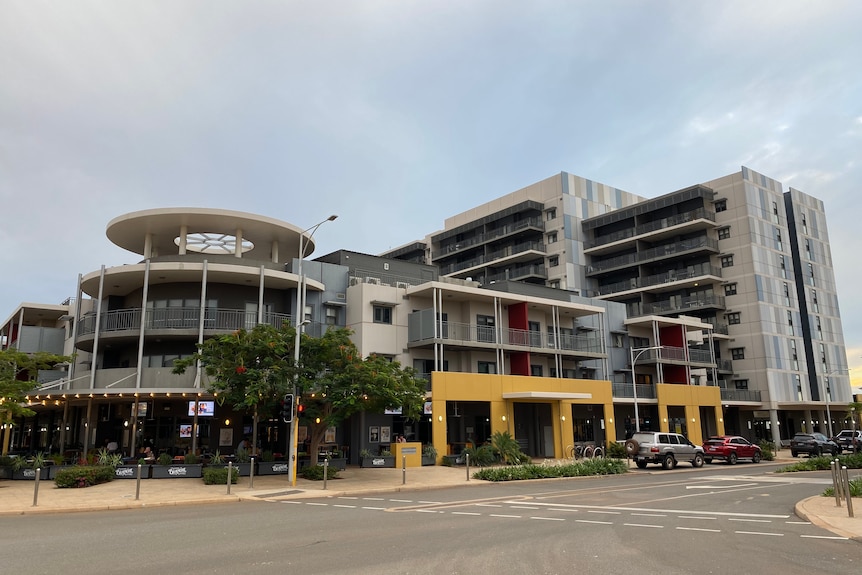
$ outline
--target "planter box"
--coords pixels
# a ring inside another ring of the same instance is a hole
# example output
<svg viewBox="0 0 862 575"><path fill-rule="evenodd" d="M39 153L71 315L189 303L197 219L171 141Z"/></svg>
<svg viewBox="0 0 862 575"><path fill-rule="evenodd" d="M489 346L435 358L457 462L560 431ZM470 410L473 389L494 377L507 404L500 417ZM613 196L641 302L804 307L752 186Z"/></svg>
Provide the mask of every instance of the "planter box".
<svg viewBox="0 0 862 575"><path fill-rule="evenodd" d="M11 466L0 466L0 479L11 479L12 477L12 471L13 471Z"/></svg>
<svg viewBox="0 0 862 575"><path fill-rule="evenodd" d="M372 456L370 457L360 457L360 467L367 468L395 468L395 456Z"/></svg>
<svg viewBox="0 0 862 575"><path fill-rule="evenodd" d="M347 458L329 458L329 467L340 470L345 470L347 463ZM319 457L318 462L319 465L323 465L324 459Z"/></svg>
<svg viewBox="0 0 862 575"><path fill-rule="evenodd" d="M261 462L257 464L256 475L272 475L287 474L289 469L289 464L285 461L272 461L270 462Z"/></svg>
<svg viewBox="0 0 862 575"><path fill-rule="evenodd" d="M151 465L151 478L202 478L202 464L185 464L179 463L170 465Z"/></svg>
<svg viewBox="0 0 862 575"><path fill-rule="evenodd" d="M429 456L423 455L421 459L422 461L422 466L429 466L436 465L437 456Z"/></svg>
<svg viewBox="0 0 862 575"><path fill-rule="evenodd" d="M19 480L35 480L36 476L36 469L28 469L14 470L13 468L12 479ZM49 470L51 466L47 466L40 469L40 479L45 480L49 479Z"/></svg>
<svg viewBox="0 0 862 575"><path fill-rule="evenodd" d="M115 479L137 479L137 464L130 464L128 465L121 465L115 468ZM141 466L141 478L146 479L150 478L152 465L146 464Z"/></svg>

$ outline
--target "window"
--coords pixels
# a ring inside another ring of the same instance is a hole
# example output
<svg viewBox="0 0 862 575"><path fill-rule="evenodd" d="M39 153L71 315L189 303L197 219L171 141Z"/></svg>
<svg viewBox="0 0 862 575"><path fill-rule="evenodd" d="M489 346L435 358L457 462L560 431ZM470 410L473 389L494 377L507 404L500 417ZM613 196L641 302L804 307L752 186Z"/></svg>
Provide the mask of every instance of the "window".
<svg viewBox="0 0 862 575"><path fill-rule="evenodd" d="M546 221L550 221L556 218L556 210L555 208L551 208L546 211Z"/></svg>
<svg viewBox="0 0 862 575"><path fill-rule="evenodd" d="M373 319L374 323L392 324L392 310L390 307L382 306L373 306Z"/></svg>
<svg viewBox="0 0 862 575"><path fill-rule="evenodd" d="M772 220L773 222L778 223L779 219L779 211L777 202L772 202Z"/></svg>
<svg viewBox="0 0 862 575"><path fill-rule="evenodd" d="M313 306L311 305L306 305L304 308L304 320L310 322L312 321L313 317Z"/></svg>
<svg viewBox="0 0 862 575"><path fill-rule="evenodd" d="M554 255L554 256L549 257L548 261L550 267L555 267L559 265L559 256Z"/></svg>
<svg viewBox="0 0 862 575"><path fill-rule="evenodd" d="M812 290L812 301L813 311L816 313L820 313L818 299L816 290Z"/></svg>
<svg viewBox="0 0 862 575"><path fill-rule="evenodd" d="M543 366L541 365L531 365L530 368L530 375L536 377L542 377L543 373Z"/></svg>
<svg viewBox="0 0 862 575"><path fill-rule="evenodd" d="M808 234L808 230L806 217L804 213L802 214L801 215L801 219L803 231L804 234Z"/></svg>
<svg viewBox="0 0 862 575"><path fill-rule="evenodd" d="M745 348L731 348L731 356L733 360L741 360L745 358L744 349Z"/></svg>
<svg viewBox="0 0 862 575"><path fill-rule="evenodd" d="M813 265L810 263L807 264L809 279L811 286L815 285L815 278Z"/></svg>
<svg viewBox="0 0 862 575"><path fill-rule="evenodd" d="M818 335L819 338L822 338L822 328L821 319L820 317L816 317L816 328Z"/></svg>
<svg viewBox="0 0 862 575"><path fill-rule="evenodd" d="M722 269L723 268L731 267L734 265L733 262L733 255L725 255L727 256L722 256L720 260Z"/></svg>
<svg viewBox="0 0 862 575"><path fill-rule="evenodd" d="M325 321L326 325L336 325L338 312L337 308L332 306L325 306Z"/></svg>
<svg viewBox="0 0 862 575"><path fill-rule="evenodd" d="M624 339L622 334L612 334L612 343L613 347L618 348L622 348L624 344Z"/></svg>
<svg viewBox="0 0 862 575"><path fill-rule="evenodd" d="M785 279L787 279L787 271L785 261L785 257L783 256L779 256L779 264L781 276Z"/></svg>
<svg viewBox="0 0 862 575"><path fill-rule="evenodd" d="M488 342L492 343L496 341L495 334L495 319L493 316L481 315L477 315L477 341L482 342Z"/></svg>
<svg viewBox="0 0 862 575"><path fill-rule="evenodd" d="M548 286L555 289L560 289L560 280L552 280L548 282Z"/></svg>
<svg viewBox="0 0 862 575"><path fill-rule="evenodd" d="M715 212L722 212L727 210L727 205L726 200L719 200L714 203L715 208Z"/></svg>
<svg viewBox="0 0 862 575"><path fill-rule="evenodd" d="M734 312L726 314L726 318L728 322L728 324L733 325L742 323L741 322L740 312Z"/></svg>
<svg viewBox="0 0 862 575"><path fill-rule="evenodd" d="M747 390L749 386L749 380L745 379L743 380L736 380L734 381L735 387L736 389Z"/></svg>
<svg viewBox="0 0 862 575"><path fill-rule="evenodd" d="M556 231L547 234L547 243L549 244L556 243L557 241L558 236Z"/></svg>
<svg viewBox="0 0 862 575"><path fill-rule="evenodd" d="M793 316L792 312L793 311L787 310L787 322L790 329L789 333L792 335L793 333Z"/></svg>
<svg viewBox="0 0 862 575"><path fill-rule="evenodd" d="M789 286L787 282L783 283L784 299L784 305L786 306L790 306L790 295Z"/></svg>
<svg viewBox="0 0 862 575"><path fill-rule="evenodd" d="M783 247L781 233L779 229L775 227L775 233L776 249L779 251L783 251Z"/></svg>
<svg viewBox="0 0 862 575"><path fill-rule="evenodd" d="M480 361L478 363L478 367L477 372L483 374L496 374L496 362Z"/></svg>
<svg viewBox="0 0 862 575"><path fill-rule="evenodd" d="M811 252L811 246L810 241L807 237L805 240L805 248L807 257L809 260L813 260L813 258Z"/></svg>
<svg viewBox="0 0 862 575"><path fill-rule="evenodd" d="M737 295L737 283L729 283L731 284L726 284L724 287L725 296Z"/></svg>
<svg viewBox="0 0 862 575"><path fill-rule="evenodd" d="M728 227L718 228L718 238L719 240L728 239L730 236L730 228Z"/></svg>

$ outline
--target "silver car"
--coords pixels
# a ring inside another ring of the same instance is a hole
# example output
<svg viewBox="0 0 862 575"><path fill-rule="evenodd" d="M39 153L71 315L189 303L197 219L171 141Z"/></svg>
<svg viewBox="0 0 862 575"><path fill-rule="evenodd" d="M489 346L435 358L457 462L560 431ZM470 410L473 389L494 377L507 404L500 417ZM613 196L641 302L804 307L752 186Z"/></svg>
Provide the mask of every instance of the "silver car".
<svg viewBox="0 0 862 575"><path fill-rule="evenodd" d="M704 451L702 447L695 445L684 436L680 434L663 432L638 432L625 442L626 453L633 458L638 468L644 469L650 463L661 464L664 469L668 470L676 467L680 461L689 462L695 468L703 467L704 461Z"/></svg>

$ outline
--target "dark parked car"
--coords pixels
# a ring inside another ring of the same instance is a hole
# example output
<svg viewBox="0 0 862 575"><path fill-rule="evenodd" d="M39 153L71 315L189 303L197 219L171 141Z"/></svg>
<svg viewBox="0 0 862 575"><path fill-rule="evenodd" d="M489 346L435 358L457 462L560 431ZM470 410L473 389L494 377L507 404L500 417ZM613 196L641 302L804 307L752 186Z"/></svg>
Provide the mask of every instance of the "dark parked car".
<svg viewBox="0 0 862 575"><path fill-rule="evenodd" d="M761 448L757 445L753 444L746 439L740 436L715 436L709 438L703 445L705 460L706 463L711 463L713 459L723 459L730 465L736 464L739 459L751 459L753 463L759 463L762 457Z"/></svg>
<svg viewBox="0 0 862 575"><path fill-rule="evenodd" d="M836 443L844 450L850 451L854 451L854 434L855 436L855 444L857 449L862 449L862 430L843 430L831 439Z"/></svg>
<svg viewBox="0 0 862 575"><path fill-rule="evenodd" d="M820 433L797 433L791 440L790 444L791 456L796 457L801 453L806 453L813 457L825 454L837 455L841 453L841 447L836 443Z"/></svg>

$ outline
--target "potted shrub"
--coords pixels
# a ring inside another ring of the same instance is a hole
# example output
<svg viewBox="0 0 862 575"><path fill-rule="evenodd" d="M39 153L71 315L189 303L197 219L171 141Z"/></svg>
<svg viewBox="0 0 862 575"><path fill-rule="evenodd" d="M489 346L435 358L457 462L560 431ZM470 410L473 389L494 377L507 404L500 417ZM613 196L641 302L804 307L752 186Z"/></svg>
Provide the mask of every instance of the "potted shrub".
<svg viewBox="0 0 862 575"><path fill-rule="evenodd" d="M251 461L251 457L248 451L243 449L238 449L235 455L234 467L239 470L240 476L249 476L250 474L252 462Z"/></svg>
<svg viewBox="0 0 862 575"><path fill-rule="evenodd" d="M272 451L263 451L261 455L261 460L257 465L257 474L262 475L267 475L284 474L288 473L288 463L283 460L276 460L276 459Z"/></svg>
<svg viewBox="0 0 862 575"><path fill-rule="evenodd" d="M12 475L12 479L35 480L36 476L36 470L40 469L40 479L48 479L49 473L46 457L41 453L37 453L30 458L22 457L13 458L12 465L13 470Z"/></svg>
<svg viewBox="0 0 862 575"><path fill-rule="evenodd" d="M423 466L430 465L436 465L437 461L437 450L432 444L428 444L423 447L422 454L422 458L421 462Z"/></svg>
<svg viewBox="0 0 862 575"><path fill-rule="evenodd" d="M12 466L13 462L13 458L6 456L0 456L0 479L12 479L12 474L13 468Z"/></svg>
<svg viewBox="0 0 862 575"><path fill-rule="evenodd" d="M173 458L167 453L161 453L157 459L157 463L151 466L151 478L180 478L191 477L198 478L202 477L202 465L198 463L186 463L186 461L178 462L173 462Z"/></svg>
<svg viewBox="0 0 862 575"><path fill-rule="evenodd" d="M59 453L50 454L49 458L51 463L48 468L48 479L54 480L58 471L73 466L65 464L65 459L63 455Z"/></svg>
<svg viewBox="0 0 862 575"><path fill-rule="evenodd" d="M371 468L371 467L394 468L395 466L395 458L388 449L383 449L379 455L373 455L367 450L362 450L360 453L360 467Z"/></svg>

